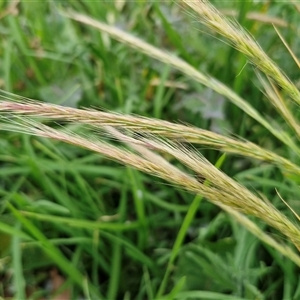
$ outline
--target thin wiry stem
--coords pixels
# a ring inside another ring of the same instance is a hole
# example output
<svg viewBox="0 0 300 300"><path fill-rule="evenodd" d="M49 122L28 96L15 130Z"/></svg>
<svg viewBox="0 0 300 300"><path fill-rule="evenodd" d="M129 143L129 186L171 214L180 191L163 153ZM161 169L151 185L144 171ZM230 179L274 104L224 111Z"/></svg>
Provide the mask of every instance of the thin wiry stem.
<svg viewBox="0 0 300 300"><path fill-rule="evenodd" d="M300 128L299 124L288 108L285 104L283 99L270 79L269 80L269 84L262 76L262 75L257 72L257 76L262 84L266 93L268 99L280 113L283 117L287 123L296 133L299 139L300 135Z"/></svg>

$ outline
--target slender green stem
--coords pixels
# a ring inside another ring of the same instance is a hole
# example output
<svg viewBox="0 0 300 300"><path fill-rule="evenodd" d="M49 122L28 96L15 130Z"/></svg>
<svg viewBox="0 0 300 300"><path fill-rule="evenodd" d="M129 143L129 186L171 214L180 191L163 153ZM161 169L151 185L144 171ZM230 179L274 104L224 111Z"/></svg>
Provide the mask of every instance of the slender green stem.
<svg viewBox="0 0 300 300"><path fill-rule="evenodd" d="M190 206L181 226L174 243L164 276L156 296L156 298L161 298L166 288L167 283L172 270L174 261L177 257L189 227L194 218L203 198L201 195L196 195ZM216 167L220 168L225 159L225 155L223 154L218 160L215 165ZM209 183L207 180L204 184L208 185Z"/></svg>

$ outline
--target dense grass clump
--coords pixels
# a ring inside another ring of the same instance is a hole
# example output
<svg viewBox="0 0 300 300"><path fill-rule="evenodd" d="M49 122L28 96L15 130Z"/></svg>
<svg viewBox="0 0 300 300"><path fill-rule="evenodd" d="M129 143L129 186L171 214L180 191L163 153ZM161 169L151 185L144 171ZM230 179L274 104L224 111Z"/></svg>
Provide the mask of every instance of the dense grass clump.
<svg viewBox="0 0 300 300"><path fill-rule="evenodd" d="M300 231L298 223L300 170L299 161L299 112L300 95L297 79L299 62L297 4L226 3L226 8L217 3L217 8L207 1L183 1L171 3L54 1L28 3L16 1L6 6L2 4L0 15L3 19L1 48L2 58L0 109L0 165L0 227L1 297L37 299L48 296L66 299L213 299L298 299L300 291L297 272L300 265Z"/></svg>

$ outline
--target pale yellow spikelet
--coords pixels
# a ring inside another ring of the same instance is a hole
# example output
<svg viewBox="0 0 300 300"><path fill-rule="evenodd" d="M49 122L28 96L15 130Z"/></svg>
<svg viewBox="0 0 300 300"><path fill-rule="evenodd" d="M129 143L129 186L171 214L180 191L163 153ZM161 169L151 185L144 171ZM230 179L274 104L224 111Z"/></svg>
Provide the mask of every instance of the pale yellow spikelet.
<svg viewBox="0 0 300 300"><path fill-rule="evenodd" d="M207 1L205 0L195 0L197 1L181 0L187 5L195 11L200 16L199 21L208 27L224 37L237 49L241 52L260 70L266 75L273 79L287 94L295 103L300 104L300 92L296 87L280 69L269 57L262 49L256 41L236 22L229 20Z"/></svg>
<svg viewBox="0 0 300 300"><path fill-rule="evenodd" d="M222 150L222 151L250 157L264 161L267 161L275 164L289 172L300 175L300 168L288 160L270 151L264 149L248 141L243 141L225 136L209 131L190 126L172 123L160 120L141 117L124 115L110 112L104 112L92 110L85 110L59 106L52 104L48 104L26 99L21 99L17 102L7 101L0 101L0 112L5 112L17 115L25 115L35 117L42 117L57 120L61 120L91 125L95 126L96 130L104 126L111 126L131 130L137 132L144 132L150 134L154 134L178 141L205 145Z"/></svg>

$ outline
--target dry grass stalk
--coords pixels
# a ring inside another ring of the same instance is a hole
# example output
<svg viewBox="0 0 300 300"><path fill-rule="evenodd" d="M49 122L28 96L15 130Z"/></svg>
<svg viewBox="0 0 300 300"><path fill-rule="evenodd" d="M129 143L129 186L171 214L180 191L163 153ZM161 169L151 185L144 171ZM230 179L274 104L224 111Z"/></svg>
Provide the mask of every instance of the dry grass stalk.
<svg viewBox="0 0 300 300"><path fill-rule="evenodd" d="M207 1L205 0L192 1L186 0L182 0L186 4L201 16L200 22L224 37L231 42L233 46L241 52L245 54L248 59L260 70L267 76L273 79L286 93L293 100L299 105L300 103L300 92L292 82L288 78L269 57L262 49L256 41L244 30L241 27L237 22L230 21L224 16Z"/></svg>
<svg viewBox="0 0 300 300"><path fill-rule="evenodd" d="M6 129L12 131L17 131L61 141L94 151L103 155L110 159L135 168L141 171L161 178L179 187L194 193L202 195L216 205L224 205L232 210L251 215L259 218L276 229L287 237L298 247L300 246L299 228L267 201L263 201L248 190L220 171L203 158L191 151L178 147L174 144L152 138L148 139L141 138L140 142L145 144L143 145L133 142L131 137L123 138L123 134L116 135L114 132L110 132L120 140L130 144L140 155L135 154L127 150L122 149L100 141L95 138L86 138L73 133L60 131L29 119L24 118L14 121L10 120L10 125L5 126L1 129ZM192 176L180 170L172 165L156 153L148 149L150 144L150 149L155 149L170 154L190 168L208 180L210 184L209 186L202 183Z"/></svg>
<svg viewBox="0 0 300 300"><path fill-rule="evenodd" d="M218 175L225 176L225 182L228 177L223 173L213 166L211 165L218 174L216 177L211 171L205 175L203 171L207 168L202 168L199 164L202 160L210 165L207 161L195 153L190 152L183 148L179 149L177 145L172 146L172 144L164 142L160 143L155 140L143 139L142 143L137 143L136 139L127 136L121 133L117 130L109 126L105 129L119 140L130 145L135 150L154 161L160 162L167 167L174 167L159 156L155 154L143 146L148 145L157 150L163 151L175 157L196 172L209 181L211 185L218 187L218 184L223 184L222 180L218 180ZM231 207L218 202L217 205L228 213L247 229L249 231L265 243L275 249L283 255L289 258L299 266L300 266L300 258L292 249L287 246L280 244L271 237L265 233L251 220ZM224 188L228 188L227 183ZM295 244L299 250L297 242Z"/></svg>
<svg viewBox="0 0 300 300"><path fill-rule="evenodd" d="M299 250L300 244L299 228L267 201L261 199L217 169L201 156L177 143L157 138L156 135L163 137L185 142L198 143L215 147L225 151L272 162L296 174L300 174L299 167L287 160L254 144L225 137L203 130L157 120L122 115L113 113L74 109L52 105L25 101L11 102L4 97L5 101L0 101L0 109L3 113L2 120L8 122L1 125L0 129L20 132L57 140L94 151L120 163L133 167L144 172L161 178L174 185L194 193L202 195L213 203L221 207L232 215L255 235L276 249L284 255L290 257L296 264L300 265L298 256L288 248L282 246L266 235L252 222L240 213L245 213L259 218L286 236ZM299 151L295 144L282 133L278 132L255 110L245 101L216 79L204 75L188 64L177 57L154 47L128 34L79 14L71 13L67 15L78 21L95 27L109 34L120 41L129 45L148 55L171 65L196 80L225 96L264 126L277 137L293 149ZM276 81L296 102L300 103L299 91L293 85L252 39L249 35L222 17L219 13L206 3L183 1L196 11L204 15L205 24L222 34L231 41L236 48L247 55L249 59L269 77ZM51 119L59 119L71 122L87 124L98 130L102 128L113 137L130 146L134 152L102 142L94 136L83 136L62 130L56 130L39 122L34 121L35 117L45 117ZM210 185L200 182L190 174L182 171L172 165L155 151L159 151L170 154L195 173L206 179ZM282 99L273 93L269 86L265 86L267 93L283 116L288 119L290 125L298 130L298 124L294 119L290 119L290 113ZM118 131L119 128L128 133L137 132L143 135L134 138Z"/></svg>
<svg viewBox="0 0 300 300"><path fill-rule="evenodd" d="M300 128L299 124L292 114L291 112L284 103L284 101L282 97L274 84L271 80L269 80L269 84L257 71L257 75L264 88L265 92L268 99L282 115L286 122L296 133L299 138L300 136Z"/></svg>
<svg viewBox="0 0 300 300"><path fill-rule="evenodd" d="M5 101L0 101L0 112L8 112L17 115L26 115L34 117L45 117L50 119L61 120L92 125L99 131L99 127L110 126L148 134L157 135L178 141L205 145L219 149L225 152L246 156L275 164L284 169L285 171L300 175L300 168L288 160L270 151L264 149L251 142L226 137L216 133L194 127L171 123L170 122L142 117L131 116L108 112L104 112L78 109L43 103L35 101L30 101L21 99L17 102Z"/></svg>
<svg viewBox="0 0 300 300"><path fill-rule="evenodd" d="M191 1L183 0L185 3L201 16L200 22L224 37L229 40L236 49L245 54L250 61L270 79L273 79L278 85L282 87L286 94L298 104L300 104L300 93L298 89L268 56L261 48L257 42L236 22L231 21L227 19L211 5L210 5L208 1ZM282 116L289 125L296 133L299 138L300 134L300 127L298 122L293 115L283 97L276 93L274 84L270 81L271 84L274 91L263 81L261 75L259 77L265 88L268 96L268 99ZM299 153L299 148L292 140L289 136L285 136L291 149L297 153ZM283 141L281 137L277 136L281 141Z"/></svg>
<svg viewBox="0 0 300 300"><path fill-rule="evenodd" d="M289 46L287 42L286 42L284 38L279 31L275 26L275 24L273 24L273 26L277 34L286 48L289 52L291 56L297 65L299 69L300 67L300 62L296 55L295 54Z"/></svg>
<svg viewBox="0 0 300 300"><path fill-rule="evenodd" d="M250 12L246 14L246 18L250 20L256 21L258 22L281 27L288 27L289 25L290 24L286 21L284 19L269 15L265 13L254 12ZM230 9L223 9L219 11L226 16L234 17L237 18L239 14L240 13L236 10Z"/></svg>
<svg viewBox="0 0 300 300"><path fill-rule="evenodd" d="M162 62L170 65L196 81L208 87L227 98L234 104L266 128L277 138L300 155L296 145L293 143L292 139L282 134L282 131L277 129L281 126L273 126L268 122L246 101L225 85L216 79L210 76L204 74L180 58L165 51L155 47L136 37L128 33L93 19L87 16L73 12L67 12L69 13L64 13L64 15L79 22L93 27L108 34L117 40L145 54Z"/></svg>
<svg viewBox="0 0 300 300"><path fill-rule="evenodd" d="M277 250L279 252L286 257L290 258L295 264L299 266L300 261L300 257L289 247L285 245L280 244L270 236L267 234L262 230L252 221L248 218L242 214L227 207L223 205L218 205L233 217L239 223L243 226L250 232L257 237L266 244Z"/></svg>

